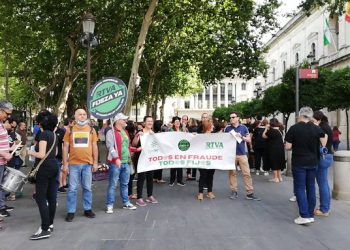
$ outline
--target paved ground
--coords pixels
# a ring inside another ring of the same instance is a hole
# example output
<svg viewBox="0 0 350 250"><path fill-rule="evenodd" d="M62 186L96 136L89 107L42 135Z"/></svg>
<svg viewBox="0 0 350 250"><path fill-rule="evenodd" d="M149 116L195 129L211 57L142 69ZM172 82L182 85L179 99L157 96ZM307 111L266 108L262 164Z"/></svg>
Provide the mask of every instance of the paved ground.
<svg viewBox="0 0 350 250"><path fill-rule="evenodd" d="M154 193L160 203L156 205L148 205L133 211L121 210L120 198L117 194L118 207L113 214L105 214L104 209L105 205L106 181L95 182L93 187L94 193L94 209L97 214L96 219L89 219L82 216L81 204L74 221L70 223L64 221L65 212L65 195L59 195L58 206L55 223L55 230L50 239L38 241L29 241L29 236L36 231L40 224L39 214L35 203L30 197L33 187L27 184L24 191L24 197L8 204L17 207L6 220L4 231L0 232L0 250L27 249L168 249L221 249L349 249L350 243L350 202L332 200L332 212L330 217L317 219L312 225L306 226L294 225L293 220L297 215L297 204L287 201L292 192L292 181L290 177L285 177L283 183L267 183L268 176L254 176L255 192L263 201L251 201L244 199L243 188L239 193L240 197L236 200L228 200L227 172L217 171L214 177L214 191L217 197L214 201L206 199L200 204L195 198L197 190L197 182L188 182L185 187L155 184ZM165 171L165 179L168 179L168 171ZM243 187L241 177L239 187Z"/></svg>

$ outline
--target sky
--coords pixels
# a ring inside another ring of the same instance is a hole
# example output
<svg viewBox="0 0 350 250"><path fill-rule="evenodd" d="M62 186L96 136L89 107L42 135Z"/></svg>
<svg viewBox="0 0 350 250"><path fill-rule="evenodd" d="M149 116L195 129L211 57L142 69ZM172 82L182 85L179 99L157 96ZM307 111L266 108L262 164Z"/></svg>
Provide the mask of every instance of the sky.
<svg viewBox="0 0 350 250"><path fill-rule="evenodd" d="M282 16L286 14L295 11L297 11L297 7L301 2L301 0L281 0L281 4L282 3L278 10L279 15L278 19L280 24L281 24L281 27L287 23L291 18L292 17L284 17Z"/></svg>
<svg viewBox="0 0 350 250"><path fill-rule="evenodd" d="M277 19L279 24L281 29L292 17L291 16L287 17L286 15L294 12L298 12L298 5L303 1L301 0L280 0L281 4L281 5L278 9L277 13L278 13ZM273 34L277 33L275 32L272 33L267 35L263 37L262 42L264 44L269 41ZM263 0L256 0L257 3L261 3L265 1Z"/></svg>

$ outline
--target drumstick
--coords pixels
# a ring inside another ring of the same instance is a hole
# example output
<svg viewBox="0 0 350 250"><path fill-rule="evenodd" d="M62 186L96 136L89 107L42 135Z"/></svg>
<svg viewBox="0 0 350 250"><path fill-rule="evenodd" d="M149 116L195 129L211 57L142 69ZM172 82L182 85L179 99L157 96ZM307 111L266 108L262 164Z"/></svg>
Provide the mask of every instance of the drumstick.
<svg viewBox="0 0 350 250"><path fill-rule="evenodd" d="M20 141L19 143L15 145L15 147L11 153L11 156L13 156L13 155L17 150L18 148L22 146Z"/></svg>

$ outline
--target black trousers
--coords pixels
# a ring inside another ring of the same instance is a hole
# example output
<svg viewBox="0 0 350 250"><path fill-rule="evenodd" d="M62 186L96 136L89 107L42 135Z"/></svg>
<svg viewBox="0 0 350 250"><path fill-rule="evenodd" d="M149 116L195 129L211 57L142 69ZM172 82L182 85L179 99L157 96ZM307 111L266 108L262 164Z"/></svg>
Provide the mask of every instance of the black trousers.
<svg viewBox="0 0 350 250"><path fill-rule="evenodd" d="M211 192L212 192L213 184L213 178L215 171L215 169L199 169L200 174L199 183L199 193L203 193L204 186L208 188L208 193Z"/></svg>
<svg viewBox="0 0 350 250"><path fill-rule="evenodd" d="M183 176L183 169L181 168L171 168L170 171L170 183L174 183L176 178L178 183L182 182Z"/></svg>
<svg viewBox="0 0 350 250"><path fill-rule="evenodd" d="M48 230L50 225L53 224L56 210L56 206L57 192L59 183L57 181L58 171L58 167L57 162L55 159L46 161L48 162L40 166L38 173L37 171L35 190L36 188L35 199L39 209L41 220L41 226L42 230Z"/></svg>
<svg viewBox="0 0 350 250"><path fill-rule="evenodd" d="M137 186L137 199L138 199L142 198L143 188L144 182L146 178L147 195L148 197L152 196L153 192L153 171L150 171L146 172L138 173Z"/></svg>
<svg viewBox="0 0 350 250"><path fill-rule="evenodd" d="M191 174L191 177L196 178L196 171L197 169L196 168L192 168L191 170L191 168L187 168L186 173L187 175Z"/></svg>
<svg viewBox="0 0 350 250"><path fill-rule="evenodd" d="M254 149L255 155L255 166L256 170L260 170L261 164L261 159L263 162L263 168L265 171L266 167L265 167L267 163L267 162L265 150L264 148L256 148Z"/></svg>
<svg viewBox="0 0 350 250"><path fill-rule="evenodd" d="M136 174L131 174L133 175L130 175L128 186L128 194L129 196L133 194L133 189L132 191L133 186L133 182L135 175Z"/></svg>
<svg viewBox="0 0 350 250"><path fill-rule="evenodd" d="M153 175L154 179L158 180L162 180L162 171L164 170L160 169L159 170L155 170L153 171Z"/></svg>

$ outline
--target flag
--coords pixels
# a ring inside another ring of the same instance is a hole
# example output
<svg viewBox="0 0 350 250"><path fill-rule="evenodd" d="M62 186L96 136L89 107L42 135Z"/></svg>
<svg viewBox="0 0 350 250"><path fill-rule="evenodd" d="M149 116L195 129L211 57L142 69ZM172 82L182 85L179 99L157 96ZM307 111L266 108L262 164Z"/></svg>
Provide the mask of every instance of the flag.
<svg viewBox="0 0 350 250"><path fill-rule="evenodd" d="M331 44L331 32L329 26L329 22L326 16L324 19L324 32L323 41L325 42L323 42L326 47L328 45Z"/></svg>
<svg viewBox="0 0 350 250"><path fill-rule="evenodd" d="M345 18L346 22L350 23L350 2L349 0L346 4L345 10L346 10L345 14Z"/></svg>

